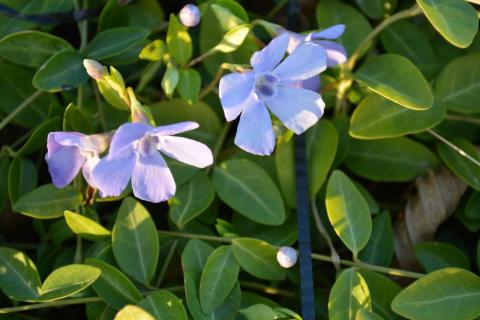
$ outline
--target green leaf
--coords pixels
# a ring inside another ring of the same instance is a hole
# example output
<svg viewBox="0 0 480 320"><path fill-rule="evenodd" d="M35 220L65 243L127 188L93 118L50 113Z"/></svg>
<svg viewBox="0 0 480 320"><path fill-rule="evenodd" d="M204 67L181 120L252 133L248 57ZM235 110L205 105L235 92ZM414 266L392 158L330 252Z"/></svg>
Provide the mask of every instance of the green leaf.
<svg viewBox="0 0 480 320"><path fill-rule="evenodd" d="M220 42L212 49L219 52L228 53L232 52L238 49L242 44L246 38L250 31L251 27L249 24L242 24L244 25L239 25L227 31Z"/></svg>
<svg viewBox="0 0 480 320"><path fill-rule="evenodd" d="M160 290L148 296L139 302L138 305L139 306L151 314L157 320L187 320L187 314L182 302L182 301L173 294L164 290Z"/></svg>
<svg viewBox="0 0 480 320"><path fill-rule="evenodd" d="M37 299L40 293L41 281L35 265L24 253L5 247L0 247L0 287L3 292L12 299L24 301L33 301Z"/></svg>
<svg viewBox="0 0 480 320"><path fill-rule="evenodd" d="M39 187L32 191L24 195L14 204L13 209L16 212L38 219L51 219L63 216L64 210L75 209L82 203L83 199L81 192L77 189L73 187L67 187L60 190L50 183Z"/></svg>
<svg viewBox="0 0 480 320"><path fill-rule="evenodd" d="M276 146L274 155L275 165L277 175L280 189L286 204L288 206L291 208L296 208L296 187L294 146L294 140L290 139L289 141L278 141Z"/></svg>
<svg viewBox="0 0 480 320"><path fill-rule="evenodd" d="M88 77L82 65L83 57L79 52L72 50L65 50L54 55L44 63L36 73L32 82L35 87L43 91L56 92L77 87L87 81Z"/></svg>
<svg viewBox="0 0 480 320"><path fill-rule="evenodd" d="M438 144L438 152L442 160L448 167L451 170L457 175L466 183L476 190L480 192L480 167L448 146L443 144ZM466 153L480 162L480 155L475 146L468 141L463 139L455 139L451 141L454 144Z"/></svg>
<svg viewBox="0 0 480 320"><path fill-rule="evenodd" d="M180 228L195 218L207 209L214 199L215 193L213 185L208 176L204 172L199 171L192 180L178 188L174 198L169 202L171 202L169 215L172 221Z"/></svg>
<svg viewBox="0 0 480 320"><path fill-rule="evenodd" d="M431 273L416 281L400 292L395 298L392 303L392 307L395 312L406 318L418 320L445 319L465 320L477 318L480 314L480 305L478 302L480 298L480 277L466 270L455 268L446 268Z"/></svg>
<svg viewBox="0 0 480 320"><path fill-rule="evenodd" d="M47 141L47 137L49 132L58 131L60 128L60 117L57 116L41 124L38 128L34 129L27 141L23 145L17 152L18 155L23 156L29 155L45 147Z"/></svg>
<svg viewBox="0 0 480 320"><path fill-rule="evenodd" d="M415 256L425 271L429 273L447 267L456 267L468 270L470 269L470 262L467 256L459 249L452 245L446 243L432 242L425 243L422 243L415 245Z"/></svg>
<svg viewBox="0 0 480 320"><path fill-rule="evenodd" d="M38 68L53 55L61 51L66 50L73 49L69 43L63 39L40 31L23 31L8 35L0 40L0 57L12 62L18 64L30 67Z"/></svg>
<svg viewBox="0 0 480 320"><path fill-rule="evenodd" d="M153 30L160 27L164 21L164 14L161 5L155 0L138 0L128 3L128 5L123 5L116 0L109 0L101 12L99 19L99 30L103 30L111 28L127 26L130 27L139 27L146 28Z"/></svg>
<svg viewBox="0 0 480 320"><path fill-rule="evenodd" d="M472 219L480 219L480 192L473 192L469 197L465 206L464 212L466 217Z"/></svg>
<svg viewBox="0 0 480 320"><path fill-rule="evenodd" d="M116 259L121 269L134 278L142 283L149 283L154 274L158 262L159 252L159 241L155 225L147 210L137 201L132 198L128 197L123 201L117 215L112 236L112 248Z"/></svg>
<svg viewBox="0 0 480 320"><path fill-rule="evenodd" d="M115 320L131 320L135 319L136 320L156 320L153 316L143 309L137 306L133 305L127 305L121 309L116 315L114 319Z"/></svg>
<svg viewBox="0 0 480 320"><path fill-rule="evenodd" d="M387 267L390 266L394 253L394 235L391 223L390 213L384 212L374 218L372 226L372 234L366 246L359 254L359 259L363 262Z"/></svg>
<svg viewBox="0 0 480 320"><path fill-rule="evenodd" d="M388 53L392 53L404 56L416 65L428 79L436 75L438 64L435 53L424 30L413 23L406 20L401 20L391 25L381 33L381 43Z"/></svg>
<svg viewBox="0 0 480 320"><path fill-rule="evenodd" d="M214 251L209 257L202 272L199 289L199 295L202 308L205 313L210 313L223 303L237 282L239 271L239 266L235 259L230 246L222 246L214 250Z"/></svg>
<svg viewBox="0 0 480 320"><path fill-rule="evenodd" d="M167 97L171 97L179 81L179 72L178 70L173 63L169 62L167 65L167 68L162 80L161 84L162 88L167 96Z"/></svg>
<svg viewBox="0 0 480 320"><path fill-rule="evenodd" d="M110 306L116 309L118 309L129 303L138 303L142 298L142 296L138 290L134 285L124 274L114 267L104 262L94 259L86 259L84 263L95 267L101 269L101 275L93 285L93 289L97 294L100 297Z"/></svg>
<svg viewBox="0 0 480 320"><path fill-rule="evenodd" d="M248 218L259 223L270 225L281 225L285 220L285 210L282 197L278 188L266 172L260 167L251 161L244 159L234 159L226 161L215 167L213 175L213 181L217 193L222 200L232 208Z"/></svg>
<svg viewBox="0 0 480 320"><path fill-rule="evenodd" d="M425 110L431 108L433 104L433 96L430 88L424 77L414 64L403 56L392 54L383 54L370 59L360 67L354 76L356 80L365 85L371 90L386 98L407 108L415 110Z"/></svg>
<svg viewBox="0 0 480 320"><path fill-rule="evenodd" d="M369 289L366 282L360 273L354 268L350 268L341 272L331 289L328 301L328 315L330 320L354 320L358 310L363 309L371 310L372 309Z"/></svg>
<svg viewBox="0 0 480 320"><path fill-rule="evenodd" d="M164 55L167 51L166 45L164 41L160 39L157 39L151 42L142 49L139 55L139 58L143 60L156 61L161 61Z"/></svg>
<svg viewBox="0 0 480 320"><path fill-rule="evenodd" d="M336 24L345 24L346 28L344 34L338 39L338 43L345 47L349 55L351 55L364 39L372 30L372 28L365 17L353 7L342 2L334 1L320 1L316 8L316 19L320 29L324 29Z"/></svg>
<svg viewBox="0 0 480 320"><path fill-rule="evenodd" d="M355 320L382 320L384 319L374 313L365 309L359 309L355 318Z"/></svg>
<svg viewBox="0 0 480 320"><path fill-rule="evenodd" d="M378 139L398 137L406 135L421 132L433 128L444 119L446 112L445 108L441 104L435 103L429 110L420 111L408 109L401 106L376 94L369 94L356 108L351 118L350 130L349 132L352 137L359 139Z"/></svg>
<svg viewBox="0 0 480 320"><path fill-rule="evenodd" d="M99 240L110 236L111 232L95 221L79 214L66 210L64 213L65 220L68 225L73 232L82 238L93 241Z"/></svg>
<svg viewBox="0 0 480 320"><path fill-rule="evenodd" d="M478 104L480 84L480 53L476 53L457 58L448 64L439 75L435 84L435 95L440 104L444 105L449 110L464 113L476 113L480 112L480 105Z"/></svg>
<svg viewBox="0 0 480 320"><path fill-rule="evenodd" d="M465 1L449 0L417 0L417 3L434 28L448 41L457 47L464 48L468 47L472 42L478 30L478 17L474 8Z"/></svg>
<svg viewBox="0 0 480 320"><path fill-rule="evenodd" d="M1 156L0 159L0 214L2 213L6 203L8 199L8 173L10 165L10 160L8 156Z"/></svg>
<svg viewBox="0 0 480 320"><path fill-rule="evenodd" d="M356 3L363 12L369 17L373 19L381 19L387 16L395 10L397 4L397 0L371 0L367 1L361 0L355 0Z"/></svg>
<svg viewBox="0 0 480 320"><path fill-rule="evenodd" d="M309 191L310 199L313 199L320 190L326 179L335 157L338 144L338 135L336 129L330 121L326 120L320 120L315 126L308 131L307 136L307 154L308 162L309 184Z"/></svg>
<svg viewBox="0 0 480 320"><path fill-rule="evenodd" d="M12 205L16 203L20 197L26 194L35 188L37 181L37 172L34 164L30 160L25 158L18 157L14 158L10 165L8 173L8 192L10 200Z"/></svg>
<svg viewBox="0 0 480 320"><path fill-rule="evenodd" d="M103 60L124 52L136 45L140 43L148 37L150 33L148 29L133 27L122 27L120 28L115 28L106 30L99 33L92 39L85 49L85 53L87 58L95 60Z"/></svg>
<svg viewBox="0 0 480 320"><path fill-rule="evenodd" d="M101 269L87 265L77 264L72 264L70 265L64 266L54 270L44 281L40 290L41 294L37 299L37 301L52 301L68 297L84 290L97 280L101 274Z"/></svg>
<svg viewBox="0 0 480 320"><path fill-rule="evenodd" d="M359 251L365 247L370 237L372 230L372 223L368 204L360 192L349 178L342 171L336 170L330 176L327 187L326 200L325 200L328 217L332 226L337 234L344 243L353 253L356 258Z"/></svg>
<svg viewBox="0 0 480 320"><path fill-rule="evenodd" d="M63 120L63 131L72 131L79 132L87 134L93 134L94 130L92 124L92 122L83 111L72 103L70 103L65 110Z"/></svg>
<svg viewBox="0 0 480 320"><path fill-rule="evenodd" d="M268 280L282 280L286 274L286 270L279 265L276 258L277 250L267 242L251 238L237 238L232 240L232 247L235 258L240 265L245 271L258 278Z"/></svg>
<svg viewBox="0 0 480 320"><path fill-rule="evenodd" d="M267 320L276 319L277 315L275 311L270 307L266 305L260 304L256 304L247 308L239 310L239 313L247 320Z"/></svg>
<svg viewBox="0 0 480 320"><path fill-rule="evenodd" d="M372 271L364 270L359 271L367 283L369 289L373 312L381 316L386 319L396 319L399 317L391 310L391 302L397 294L401 291L401 287L395 282L391 280L387 277L381 274Z"/></svg>
<svg viewBox="0 0 480 320"><path fill-rule="evenodd" d="M201 77L199 73L194 69L188 68L186 69L180 69L179 80L177 87L177 90L181 97L186 100L189 104L194 105L197 103L198 96L201 86Z"/></svg>
<svg viewBox="0 0 480 320"><path fill-rule="evenodd" d="M438 160L430 150L421 144L407 138L398 138L368 141L353 139L350 141L348 155L346 162L347 167L355 173L370 180L379 181L409 181L435 167L438 165Z"/></svg>
<svg viewBox="0 0 480 320"><path fill-rule="evenodd" d="M369 207L371 215L372 214L377 214L381 211L378 204L369 191L360 183L358 181L352 180L352 181L360 192L366 201Z"/></svg>
<svg viewBox="0 0 480 320"><path fill-rule="evenodd" d="M186 27L181 24L175 16L174 14L171 14L168 28L166 41L169 52L177 64L182 65L186 64L190 59L192 55L192 41Z"/></svg>
<svg viewBox="0 0 480 320"><path fill-rule="evenodd" d="M109 306L102 302L92 302L86 304L86 311L87 319L96 320L109 320L113 319L117 311Z"/></svg>

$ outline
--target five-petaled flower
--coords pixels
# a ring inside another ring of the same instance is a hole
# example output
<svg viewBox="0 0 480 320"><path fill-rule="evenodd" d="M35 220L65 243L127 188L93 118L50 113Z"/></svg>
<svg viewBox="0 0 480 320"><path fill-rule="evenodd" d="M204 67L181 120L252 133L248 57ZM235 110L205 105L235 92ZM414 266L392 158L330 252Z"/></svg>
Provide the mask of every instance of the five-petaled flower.
<svg viewBox="0 0 480 320"><path fill-rule="evenodd" d="M114 135L111 142L108 155L102 159L93 170L94 183L100 191L102 196L119 196L127 186L130 179L134 195L138 198L155 203L167 200L175 194L176 186L172 174L165 161L158 151L174 159L196 167L203 168L212 164L213 158L211 151L207 146L199 142L183 137L176 137L172 135L192 130L197 128L198 124L194 122L184 122L163 126L153 127L143 122L127 123L120 126Z"/></svg>
<svg viewBox="0 0 480 320"><path fill-rule="evenodd" d="M111 136L110 134L95 134L90 136L76 132L52 132L48 134L47 143L47 153L45 157L53 183L57 188L62 188L69 184L75 177L81 169L85 179L91 186L95 187L92 177L92 171L99 160L99 154L107 149Z"/></svg>
<svg viewBox="0 0 480 320"><path fill-rule="evenodd" d="M326 69L327 64L325 50L322 46L309 42L303 43L282 62L281 62L287 50L289 42L289 35L284 33L274 39L264 48L254 54L250 60L253 70L240 73L232 73L222 77L219 87L219 95L227 121L232 121L241 115L235 139L235 144L247 152L259 155L268 155L272 153L275 143L275 138L268 109L281 120L284 125L295 133L300 134L315 124L323 115L324 103L320 95L313 91L298 87L298 82L314 77Z"/></svg>

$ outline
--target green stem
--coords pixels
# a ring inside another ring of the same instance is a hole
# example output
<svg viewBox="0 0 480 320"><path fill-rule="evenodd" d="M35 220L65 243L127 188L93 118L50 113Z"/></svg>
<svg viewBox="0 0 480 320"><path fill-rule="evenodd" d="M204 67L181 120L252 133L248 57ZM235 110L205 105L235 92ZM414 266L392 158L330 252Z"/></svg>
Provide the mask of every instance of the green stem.
<svg viewBox="0 0 480 320"><path fill-rule="evenodd" d="M178 243L178 240L174 240L171 246L167 256L165 260L159 275L155 284L155 287L159 288L163 280L167 270L169 266Z"/></svg>
<svg viewBox="0 0 480 320"><path fill-rule="evenodd" d="M333 244L333 242L330 236L327 231L323 225L322 221L321 221L317 206L315 199L311 201L312 215L313 215L316 226L320 234L322 235L330 249L332 262L334 265L336 270L338 271L341 269L340 262L340 258Z"/></svg>
<svg viewBox="0 0 480 320"><path fill-rule="evenodd" d="M385 267L364 263L360 261L354 261L339 259L340 264L347 266L352 266L388 274L391 275L410 278L420 278L424 276L424 274L398 269ZM159 230L158 233L164 235L175 237L183 238L196 239L208 241L219 242L228 244L232 244L232 239L215 236L206 235L198 234L194 234L172 231L167 231ZM333 263L332 257L325 255L318 254L312 253L311 257L315 260L327 262ZM275 246L274 246L276 248L280 248Z"/></svg>
<svg viewBox="0 0 480 320"><path fill-rule="evenodd" d="M187 67L192 67L218 52L218 51L213 48L208 51L202 54L189 62L186 66Z"/></svg>
<svg viewBox="0 0 480 320"><path fill-rule="evenodd" d="M367 47L369 46L371 41L375 39L382 31L390 25L397 21L407 18L412 17L421 13L421 9L416 5L406 10L401 11L389 17L384 20L372 30L368 36L364 39L351 56L347 63L347 68L352 71L357 61L363 54Z"/></svg>
<svg viewBox="0 0 480 320"><path fill-rule="evenodd" d="M224 125L220 134L213 149L213 163L216 163L217 160L222 147L228 134L229 130L231 126L231 122L226 122ZM211 166L206 169L207 174L211 171L213 166Z"/></svg>
<svg viewBox="0 0 480 320"><path fill-rule="evenodd" d="M478 118L473 118L457 115L446 114L446 119L456 121L461 121L469 123L478 124L480 124L480 119Z"/></svg>
<svg viewBox="0 0 480 320"><path fill-rule="evenodd" d="M270 294L273 295L279 295L284 296L290 298L295 298L296 294L292 291L288 291L276 288L277 287L266 286L262 284L256 282L246 281L240 281L240 285L243 287L258 290L264 293Z"/></svg>
<svg viewBox="0 0 480 320"><path fill-rule="evenodd" d="M284 6L288 3L288 0L282 0L280 1L279 1L265 17L265 20L269 21L270 20L281 10L282 10Z"/></svg>
<svg viewBox="0 0 480 320"><path fill-rule="evenodd" d="M16 116L28 106L37 98L42 94L42 91L38 90L35 92L29 97L25 100L9 114L0 122L0 130L2 129Z"/></svg>
<svg viewBox="0 0 480 320"><path fill-rule="evenodd" d="M478 166L480 166L480 161L479 161L451 142L436 132L432 130L427 130L430 134L449 147L455 151L459 154Z"/></svg>

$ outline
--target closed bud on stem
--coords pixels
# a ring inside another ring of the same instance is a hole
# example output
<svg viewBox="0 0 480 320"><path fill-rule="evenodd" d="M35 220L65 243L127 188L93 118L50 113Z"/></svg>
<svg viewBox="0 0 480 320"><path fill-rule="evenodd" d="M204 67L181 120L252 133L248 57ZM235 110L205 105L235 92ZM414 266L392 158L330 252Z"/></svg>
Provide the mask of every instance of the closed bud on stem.
<svg viewBox="0 0 480 320"><path fill-rule="evenodd" d="M88 59L84 59L83 62L84 67L88 75L92 78L96 80L100 80L104 78L107 73L104 66L98 62L94 60Z"/></svg>
<svg viewBox="0 0 480 320"><path fill-rule="evenodd" d="M181 10L179 14L179 17L182 24L187 27L193 27L199 24L201 15L198 7L192 4L186 4Z"/></svg>
<svg viewBox="0 0 480 320"><path fill-rule="evenodd" d="M296 264L297 260L297 253L295 249L291 247L285 246L279 249L277 253L277 260L280 265L284 268L290 268Z"/></svg>

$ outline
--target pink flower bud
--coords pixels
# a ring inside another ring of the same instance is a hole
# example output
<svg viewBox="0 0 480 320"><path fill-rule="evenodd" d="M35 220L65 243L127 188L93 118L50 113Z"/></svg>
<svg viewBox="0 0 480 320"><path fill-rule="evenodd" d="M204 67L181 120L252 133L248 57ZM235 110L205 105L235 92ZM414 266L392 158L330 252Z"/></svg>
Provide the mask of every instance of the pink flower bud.
<svg viewBox="0 0 480 320"><path fill-rule="evenodd" d="M277 260L280 265L284 268L290 268L296 264L297 260L297 253L295 249L291 247L285 246L279 249L277 253Z"/></svg>
<svg viewBox="0 0 480 320"><path fill-rule="evenodd" d="M98 62L94 60L88 59L84 59L83 62L84 67L86 71L90 77L96 80L100 80L104 78L106 74L104 66Z"/></svg>
<svg viewBox="0 0 480 320"><path fill-rule="evenodd" d="M199 24L200 20L200 12L197 6L196 6L192 4L186 4L181 10L179 14L180 20L183 25L187 27L193 27Z"/></svg>

